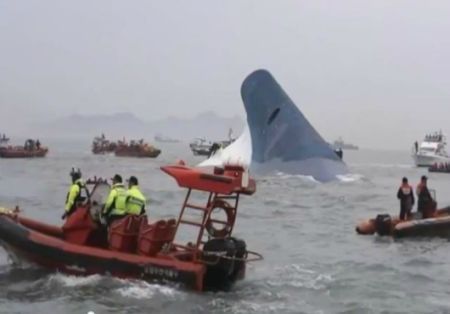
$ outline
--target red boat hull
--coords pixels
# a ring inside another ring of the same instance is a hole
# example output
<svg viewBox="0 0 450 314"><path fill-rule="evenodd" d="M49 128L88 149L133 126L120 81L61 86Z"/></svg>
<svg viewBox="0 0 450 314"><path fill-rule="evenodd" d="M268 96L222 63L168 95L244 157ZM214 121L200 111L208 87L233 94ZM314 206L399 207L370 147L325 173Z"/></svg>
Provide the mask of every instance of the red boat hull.
<svg viewBox="0 0 450 314"><path fill-rule="evenodd" d="M139 151L133 150L119 149L115 151L115 156L120 157L128 157L149 158L155 158L159 156L161 152L162 151L158 149L148 150L137 150Z"/></svg>
<svg viewBox="0 0 450 314"><path fill-rule="evenodd" d="M22 148L0 148L0 157L5 158L35 158L44 157L46 156L48 152L48 148L42 148L38 150L26 150Z"/></svg>
<svg viewBox="0 0 450 314"><path fill-rule="evenodd" d="M27 228L17 221L8 216L0 215L0 238L4 247L13 254L43 267L52 269L67 273L83 275L98 274L109 274L113 276L124 278L138 278L150 281L171 281L181 283L187 287L199 291L203 290L203 278L206 272L206 268L203 264L185 262L169 257L152 257L120 252L99 248L73 244L56 237L47 235ZM53 228L53 233L57 233L57 228L43 224L44 228ZM34 227L40 227L36 221Z"/></svg>

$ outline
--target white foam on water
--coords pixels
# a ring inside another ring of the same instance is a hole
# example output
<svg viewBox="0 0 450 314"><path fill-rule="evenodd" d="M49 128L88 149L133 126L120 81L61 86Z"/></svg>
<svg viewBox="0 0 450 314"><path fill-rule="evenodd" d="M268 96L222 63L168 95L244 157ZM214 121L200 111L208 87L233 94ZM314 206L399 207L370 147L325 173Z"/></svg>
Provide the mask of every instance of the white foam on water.
<svg viewBox="0 0 450 314"><path fill-rule="evenodd" d="M256 301L244 300L232 301L225 299L217 298L210 301L209 305L214 308L220 310L220 312L237 314L256 313L282 313L291 310L291 311L296 309L290 309L288 305L285 300L279 300L270 302L269 304Z"/></svg>
<svg viewBox="0 0 450 314"><path fill-rule="evenodd" d="M81 276L66 275L61 273L57 273L50 276L49 281L50 283L55 282L63 286L68 287L75 287L93 285L98 283L102 278L103 277L99 275Z"/></svg>
<svg viewBox="0 0 450 314"><path fill-rule="evenodd" d="M122 282L127 284L127 286L116 289L117 293L124 297L139 299L148 299L153 297L157 294L161 294L171 298L179 295L181 293L172 287L156 284L151 284L144 281L130 281L122 280Z"/></svg>
<svg viewBox="0 0 450 314"><path fill-rule="evenodd" d="M348 174L342 175L338 175L336 176L339 181L344 182L355 182L363 180L365 178L363 175L354 173L350 173Z"/></svg>
<svg viewBox="0 0 450 314"><path fill-rule="evenodd" d="M334 281L331 275L327 274L319 273L315 271L309 269L303 268L301 265L293 264L288 266L277 269L277 272L280 272L276 279L269 280L268 283L270 286L277 287L288 286L296 288L304 288L314 290L321 290L326 288L329 283Z"/></svg>
<svg viewBox="0 0 450 314"><path fill-rule="evenodd" d="M311 182L321 184L321 182L316 180L315 179L314 177L309 175L293 174L288 174L281 172L276 172L274 176L270 176L264 177L265 179L272 178L283 179L281 180L297 179L306 182Z"/></svg>

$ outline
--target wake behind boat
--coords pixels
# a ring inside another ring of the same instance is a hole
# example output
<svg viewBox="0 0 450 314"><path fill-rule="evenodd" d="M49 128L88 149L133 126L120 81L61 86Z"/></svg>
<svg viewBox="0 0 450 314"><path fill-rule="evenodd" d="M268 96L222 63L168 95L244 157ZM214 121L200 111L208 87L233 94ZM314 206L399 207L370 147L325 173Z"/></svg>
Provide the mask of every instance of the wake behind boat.
<svg viewBox="0 0 450 314"><path fill-rule="evenodd" d="M446 163L450 163L450 157L448 156L446 138L441 131L426 135L424 139L421 143L415 142L412 157L417 167L430 167L436 164Z"/></svg>

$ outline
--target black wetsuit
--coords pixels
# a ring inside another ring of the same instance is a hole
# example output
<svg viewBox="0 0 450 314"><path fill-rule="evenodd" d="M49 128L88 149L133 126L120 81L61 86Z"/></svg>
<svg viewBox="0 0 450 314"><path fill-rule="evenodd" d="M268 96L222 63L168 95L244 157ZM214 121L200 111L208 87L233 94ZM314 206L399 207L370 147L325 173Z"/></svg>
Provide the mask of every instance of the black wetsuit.
<svg viewBox="0 0 450 314"><path fill-rule="evenodd" d="M413 189L408 185L402 185L399 189L397 195L397 197L400 201L400 219L403 220L407 219L411 212L415 201L413 193Z"/></svg>
<svg viewBox="0 0 450 314"><path fill-rule="evenodd" d="M421 212L422 214L423 215L425 211L431 204L433 199L426 185L422 185L419 190L418 197L418 212ZM425 218L427 217L422 217Z"/></svg>

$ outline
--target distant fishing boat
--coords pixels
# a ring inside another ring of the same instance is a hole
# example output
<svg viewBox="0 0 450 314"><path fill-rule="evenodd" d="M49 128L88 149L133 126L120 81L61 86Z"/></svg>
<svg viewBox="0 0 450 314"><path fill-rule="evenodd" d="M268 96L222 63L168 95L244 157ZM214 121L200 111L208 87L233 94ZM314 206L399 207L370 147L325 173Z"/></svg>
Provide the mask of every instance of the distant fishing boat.
<svg viewBox="0 0 450 314"><path fill-rule="evenodd" d="M191 150L195 156L209 156L214 152L214 148L217 147L224 148L226 147L235 141L235 139L233 136L233 131L230 127L228 136L228 140L219 141L215 142L207 140L204 138L197 138L192 141L189 145Z"/></svg>
<svg viewBox="0 0 450 314"><path fill-rule="evenodd" d="M171 137L166 137L160 134L158 134L154 136L154 140L157 142L166 143L179 143L180 141L181 140L170 138Z"/></svg>
<svg viewBox="0 0 450 314"><path fill-rule="evenodd" d="M117 146L117 143L107 140L104 134L100 134L102 135L100 136L95 137L92 143L92 149L91 149L93 154L102 154L111 153L115 151Z"/></svg>
<svg viewBox="0 0 450 314"><path fill-rule="evenodd" d="M34 158L45 157L48 152L48 148L41 146L40 141L35 141L31 139L27 139L24 146L0 146L0 158Z"/></svg>
<svg viewBox="0 0 450 314"><path fill-rule="evenodd" d="M359 148L358 146L353 144L347 143L346 144L340 136L338 139L333 142L333 147L336 149L354 150L358 150Z"/></svg>
<svg viewBox="0 0 450 314"><path fill-rule="evenodd" d="M156 148L149 144L144 142L143 139L138 141L132 140L128 143L124 141L119 141L119 142L115 150L115 156L120 157L128 157L155 158L159 156L162 150Z"/></svg>

